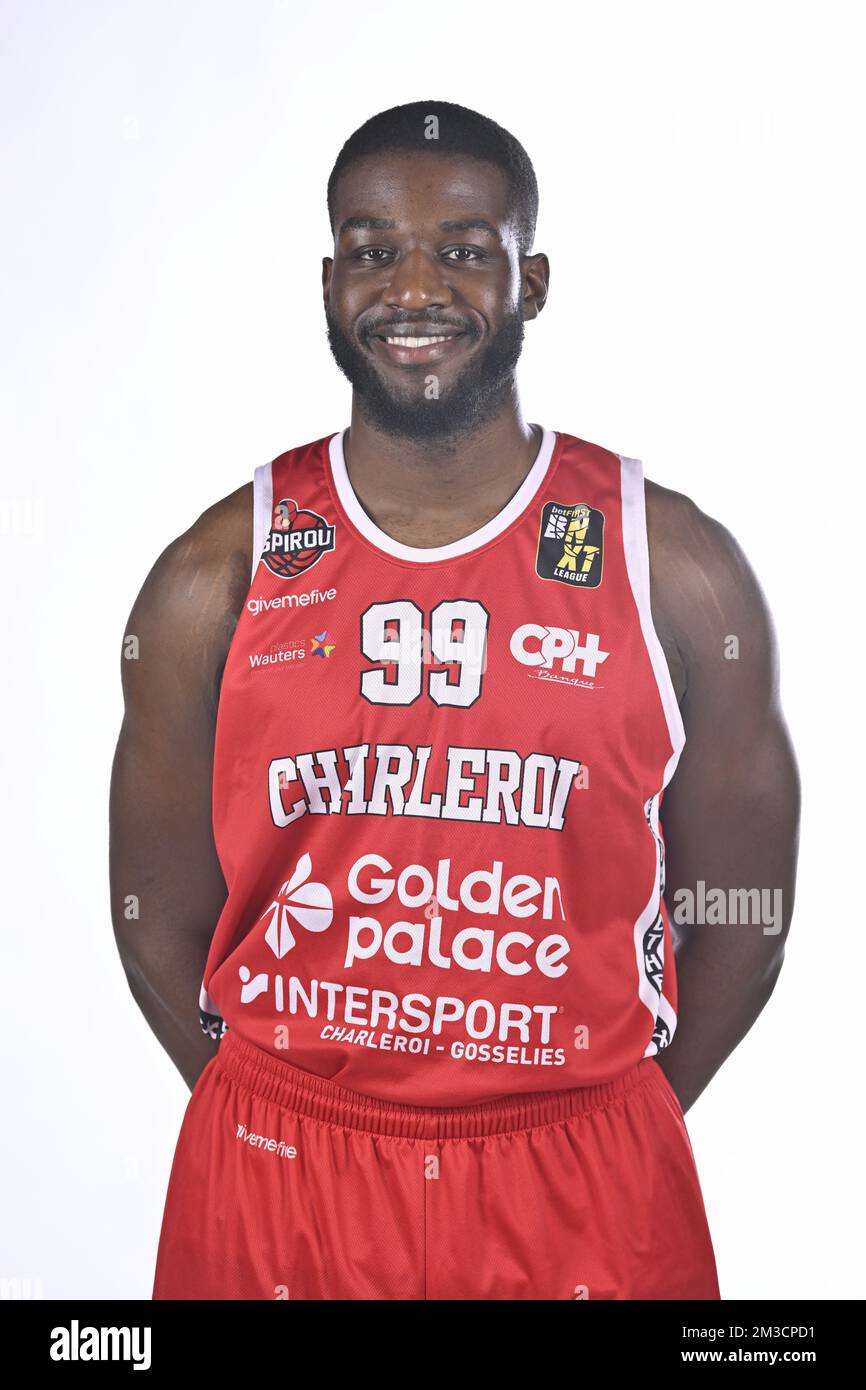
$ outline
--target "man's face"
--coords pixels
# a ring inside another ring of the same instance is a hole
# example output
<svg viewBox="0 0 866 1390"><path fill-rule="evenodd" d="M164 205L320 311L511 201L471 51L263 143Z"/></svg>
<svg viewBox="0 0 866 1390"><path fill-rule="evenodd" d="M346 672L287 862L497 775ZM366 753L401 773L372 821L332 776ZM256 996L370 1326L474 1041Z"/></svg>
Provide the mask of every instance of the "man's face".
<svg viewBox="0 0 866 1390"><path fill-rule="evenodd" d="M503 172L476 159L421 153L365 159L345 170L334 193L335 255L323 262L323 287L329 342L338 365L349 379L363 414L379 429L395 436L442 439L465 432L496 412L512 388L522 344L524 319L537 313L536 297L525 293L515 231L509 217L507 183Z"/></svg>

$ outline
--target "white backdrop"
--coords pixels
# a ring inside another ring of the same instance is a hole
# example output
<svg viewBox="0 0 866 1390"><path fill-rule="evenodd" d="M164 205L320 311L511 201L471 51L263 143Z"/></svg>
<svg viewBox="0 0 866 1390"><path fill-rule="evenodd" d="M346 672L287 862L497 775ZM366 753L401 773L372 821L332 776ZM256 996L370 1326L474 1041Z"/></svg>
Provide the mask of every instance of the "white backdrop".
<svg viewBox="0 0 866 1390"><path fill-rule="evenodd" d="M786 965L764 1015L688 1116L726 1297L863 1298L862 894L860 637L863 432L857 395L863 380L862 81L853 5L780 3L501 3L492 9L290 4L282 0L168 0L3 2L1 90L3 145L0 581L4 593L2 975L3 1138L0 1278L34 1281L45 1297L148 1297L167 1175L188 1092L128 995L107 912L107 792L121 709L118 653L130 604L156 555L210 503L247 480L258 463L348 423L349 387L331 362L320 299L320 257L329 252L325 181L342 140L374 111L418 97L457 101L492 116L522 140L536 166L542 201L536 248L552 257L551 301L529 331L520 376L526 417L643 459L648 476L690 495L737 534L768 593L781 637L784 699L804 775L804 818L799 896Z"/></svg>

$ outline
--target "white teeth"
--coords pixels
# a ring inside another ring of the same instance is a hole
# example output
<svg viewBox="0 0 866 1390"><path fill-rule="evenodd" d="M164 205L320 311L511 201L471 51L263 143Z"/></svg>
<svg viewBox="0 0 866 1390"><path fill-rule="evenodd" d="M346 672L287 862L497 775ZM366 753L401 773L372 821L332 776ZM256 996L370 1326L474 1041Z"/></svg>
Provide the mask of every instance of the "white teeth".
<svg viewBox="0 0 866 1390"><path fill-rule="evenodd" d="M404 347L423 347L449 340L450 335L442 335L444 336L426 337L386 337L385 340L388 344Z"/></svg>

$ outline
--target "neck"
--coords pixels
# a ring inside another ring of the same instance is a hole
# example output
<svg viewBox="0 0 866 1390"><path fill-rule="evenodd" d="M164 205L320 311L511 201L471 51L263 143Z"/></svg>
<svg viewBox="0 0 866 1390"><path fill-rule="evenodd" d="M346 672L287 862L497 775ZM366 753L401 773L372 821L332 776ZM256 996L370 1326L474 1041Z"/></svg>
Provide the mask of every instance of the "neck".
<svg viewBox="0 0 866 1390"><path fill-rule="evenodd" d="M498 513L516 492L534 462L542 441L542 428L525 423L517 396L503 410L463 435L442 440L416 440L384 434L367 420L353 399L351 423L343 441L347 472L358 500L376 525L399 540L401 532L423 533L426 522L437 536L441 534L441 524L451 518L466 533Z"/></svg>

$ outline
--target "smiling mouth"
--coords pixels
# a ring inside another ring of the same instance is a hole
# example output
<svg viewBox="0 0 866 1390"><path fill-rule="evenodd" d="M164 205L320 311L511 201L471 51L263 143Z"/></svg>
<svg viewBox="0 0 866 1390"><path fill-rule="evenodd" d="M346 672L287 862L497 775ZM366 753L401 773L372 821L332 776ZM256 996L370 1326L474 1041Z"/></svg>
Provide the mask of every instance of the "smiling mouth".
<svg viewBox="0 0 866 1390"><path fill-rule="evenodd" d="M456 334L443 334L430 336L412 335L406 336L378 335L386 344L402 347L425 347L431 344L447 341L451 338L462 335Z"/></svg>
<svg viewBox="0 0 866 1390"><path fill-rule="evenodd" d="M372 341L389 361L404 366L434 362L444 359L469 337L467 333L456 330L442 333L431 333L423 334L400 332L383 333L373 335Z"/></svg>

